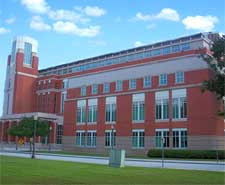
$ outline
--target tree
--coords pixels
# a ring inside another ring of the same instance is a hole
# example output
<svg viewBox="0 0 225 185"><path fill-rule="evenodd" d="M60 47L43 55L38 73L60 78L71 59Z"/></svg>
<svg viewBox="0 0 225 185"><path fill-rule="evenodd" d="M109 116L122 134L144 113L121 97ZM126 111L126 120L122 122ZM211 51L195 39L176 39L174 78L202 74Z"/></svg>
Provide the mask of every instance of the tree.
<svg viewBox="0 0 225 185"><path fill-rule="evenodd" d="M30 117L30 118L25 117L20 121L18 125L13 125L8 131L9 134L14 136L27 137L31 140L32 137L32 142L30 142L30 146L33 145L32 155L34 158L35 150L35 138L39 136L44 137L48 135L50 131L49 122L41 120L35 120L34 117Z"/></svg>
<svg viewBox="0 0 225 185"><path fill-rule="evenodd" d="M211 49L212 55L203 55L203 58L208 64L213 73L212 78L203 82L203 86L202 90L203 92L207 90L215 93L216 94L218 99L222 101L222 100L225 101L225 37L224 35L214 42ZM225 102L224 104L224 110L223 112L219 112L219 115L224 115L225 109Z"/></svg>

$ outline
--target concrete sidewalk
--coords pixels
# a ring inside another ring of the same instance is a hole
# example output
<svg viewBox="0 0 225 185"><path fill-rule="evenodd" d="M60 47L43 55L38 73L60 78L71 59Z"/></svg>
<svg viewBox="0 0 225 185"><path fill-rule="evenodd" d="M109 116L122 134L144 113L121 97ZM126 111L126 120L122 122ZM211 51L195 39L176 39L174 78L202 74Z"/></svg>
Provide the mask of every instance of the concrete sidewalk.
<svg viewBox="0 0 225 185"><path fill-rule="evenodd" d="M225 162L219 162L219 163L211 161L199 161L171 160L165 160L164 163L164 167L166 168L177 169L196 170L217 171L225 172ZM106 165L108 164L108 157L85 156L75 155L55 154L41 153L37 153L36 156L37 159L57 160L62 161L78 162L83 163L101 164ZM130 158L126 158L125 165L129 166L146 167L157 168L161 168L162 166L162 161L157 159L142 159ZM31 154L29 153L15 152L0 152L0 155L9 156L28 158L30 158Z"/></svg>

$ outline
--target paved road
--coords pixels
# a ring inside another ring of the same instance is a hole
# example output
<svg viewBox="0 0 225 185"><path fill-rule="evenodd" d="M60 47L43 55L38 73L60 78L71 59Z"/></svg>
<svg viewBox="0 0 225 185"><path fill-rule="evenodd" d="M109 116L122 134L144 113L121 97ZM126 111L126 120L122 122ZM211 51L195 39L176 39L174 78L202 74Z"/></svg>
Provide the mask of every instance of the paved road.
<svg viewBox="0 0 225 185"><path fill-rule="evenodd" d="M164 166L165 168L178 169L199 170L214 171L218 171L225 172L225 162L218 162L220 163L209 161L195 161L173 160L165 160ZM107 165L108 163L108 157L101 157L87 156L73 155L49 154L43 153L39 153L35 155L37 159L43 159L52 160L65 161L76 162L87 163L100 164ZM141 159L127 158L124 165L129 166L147 167L154 168L161 168L162 164L161 160L143 159ZM0 155L9 156L21 157L26 158L30 158L32 154L26 153L4 152L0 152Z"/></svg>

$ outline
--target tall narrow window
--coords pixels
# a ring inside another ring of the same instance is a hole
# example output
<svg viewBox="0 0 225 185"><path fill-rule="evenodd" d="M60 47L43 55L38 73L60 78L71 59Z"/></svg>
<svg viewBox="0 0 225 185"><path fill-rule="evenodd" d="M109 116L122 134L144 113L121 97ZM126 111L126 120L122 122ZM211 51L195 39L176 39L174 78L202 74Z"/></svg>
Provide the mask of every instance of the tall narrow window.
<svg viewBox="0 0 225 185"><path fill-rule="evenodd" d="M151 76L145 76L143 79L143 86L144 88L151 87Z"/></svg>
<svg viewBox="0 0 225 185"><path fill-rule="evenodd" d="M68 85L68 79L64 79L63 82L63 89L69 88L68 87L69 83Z"/></svg>
<svg viewBox="0 0 225 185"><path fill-rule="evenodd" d="M145 118L144 119L145 115L145 107L144 105L145 97L144 93L140 94L134 94L132 98L132 103L133 101L132 108L132 118L133 122L143 122Z"/></svg>
<svg viewBox="0 0 225 185"><path fill-rule="evenodd" d="M167 85L167 74L161 74L159 77L159 85L164 86L162 85Z"/></svg>
<svg viewBox="0 0 225 185"><path fill-rule="evenodd" d="M45 112L45 94L42 94L42 112Z"/></svg>
<svg viewBox="0 0 225 185"><path fill-rule="evenodd" d="M105 93L109 93L110 91L110 83L104 83L103 86L103 92Z"/></svg>
<svg viewBox="0 0 225 185"><path fill-rule="evenodd" d="M77 103L77 124L84 124L86 121L86 100L78 100Z"/></svg>
<svg viewBox="0 0 225 185"><path fill-rule="evenodd" d="M129 81L129 89L136 89L136 79L132 79L130 80Z"/></svg>
<svg viewBox="0 0 225 185"><path fill-rule="evenodd" d="M115 146L116 144L116 130L113 131L113 132L110 130L106 130L105 133L105 145L106 147Z"/></svg>
<svg viewBox="0 0 225 185"><path fill-rule="evenodd" d="M94 130L90 131L87 131L87 146L90 147L96 147L96 131Z"/></svg>
<svg viewBox="0 0 225 185"><path fill-rule="evenodd" d="M53 113L56 113L56 109L57 101L56 94L54 94L54 100Z"/></svg>
<svg viewBox="0 0 225 185"><path fill-rule="evenodd" d="M24 64L29 65L33 64L32 63L32 44L25 42L24 49Z"/></svg>
<svg viewBox="0 0 225 185"><path fill-rule="evenodd" d="M155 136L155 145L157 148L161 148L163 143L164 148L165 147L169 147L169 129L156 129Z"/></svg>
<svg viewBox="0 0 225 185"><path fill-rule="evenodd" d="M173 147L176 148L186 148L187 146L187 129L185 128L181 129L183 128L179 129L173 129Z"/></svg>
<svg viewBox="0 0 225 185"><path fill-rule="evenodd" d="M76 134L76 145L79 146L85 146L85 131L77 131Z"/></svg>
<svg viewBox="0 0 225 185"><path fill-rule="evenodd" d="M122 91L123 89L123 81L121 80L117 80L116 83L116 91Z"/></svg>
<svg viewBox="0 0 225 185"><path fill-rule="evenodd" d="M49 114L50 110L50 93L48 91L47 98L47 111Z"/></svg>
<svg viewBox="0 0 225 185"><path fill-rule="evenodd" d="M97 108L98 104L97 103L97 99L89 99L88 102L88 123L96 123L97 121L97 111L98 113Z"/></svg>
<svg viewBox="0 0 225 185"><path fill-rule="evenodd" d="M177 90L173 90L172 93L172 101L173 115L173 119L182 119L187 118L187 108L186 93L186 89L179 89Z"/></svg>
<svg viewBox="0 0 225 185"><path fill-rule="evenodd" d="M106 100L106 122L111 123L115 122L116 120L116 97L107 97Z"/></svg>
<svg viewBox="0 0 225 185"><path fill-rule="evenodd" d="M86 86L82 86L81 89L81 96L86 96Z"/></svg>
<svg viewBox="0 0 225 185"><path fill-rule="evenodd" d="M175 73L175 82L178 83L184 83L184 72L183 71L179 71Z"/></svg>
<svg viewBox="0 0 225 185"><path fill-rule="evenodd" d="M61 97L61 111L63 114L64 110L64 101L65 103L67 93L66 92L62 92Z"/></svg>
<svg viewBox="0 0 225 185"><path fill-rule="evenodd" d="M155 97L155 114L156 120L167 120L169 117L169 91L163 91L159 92L156 92Z"/></svg>
<svg viewBox="0 0 225 185"><path fill-rule="evenodd" d="M132 133L132 147L135 148L144 148L145 142L145 134L144 130L140 129L136 129L138 130L133 130Z"/></svg>
<svg viewBox="0 0 225 185"><path fill-rule="evenodd" d="M62 140L63 130L63 125L57 125L57 144L62 144Z"/></svg>
<svg viewBox="0 0 225 185"><path fill-rule="evenodd" d="M98 85L97 84L93 84L91 88L92 89L92 93L93 95L98 93Z"/></svg>

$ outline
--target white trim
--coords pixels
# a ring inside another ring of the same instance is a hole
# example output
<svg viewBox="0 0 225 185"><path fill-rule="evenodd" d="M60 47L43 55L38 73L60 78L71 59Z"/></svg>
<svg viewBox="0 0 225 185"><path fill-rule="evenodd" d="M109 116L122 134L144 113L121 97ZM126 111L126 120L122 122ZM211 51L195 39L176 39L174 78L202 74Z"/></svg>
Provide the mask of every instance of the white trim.
<svg viewBox="0 0 225 185"><path fill-rule="evenodd" d="M169 128L163 128L161 129L155 129L155 131L169 131Z"/></svg>
<svg viewBox="0 0 225 185"><path fill-rule="evenodd" d="M144 132L146 130L144 129L132 129L132 132Z"/></svg>
<svg viewBox="0 0 225 185"><path fill-rule="evenodd" d="M21 72L16 72L17 75L21 75L30 77L34 78L38 78L38 76L37 75L33 75Z"/></svg>
<svg viewBox="0 0 225 185"><path fill-rule="evenodd" d="M173 128L172 131L187 131L187 128Z"/></svg>

